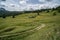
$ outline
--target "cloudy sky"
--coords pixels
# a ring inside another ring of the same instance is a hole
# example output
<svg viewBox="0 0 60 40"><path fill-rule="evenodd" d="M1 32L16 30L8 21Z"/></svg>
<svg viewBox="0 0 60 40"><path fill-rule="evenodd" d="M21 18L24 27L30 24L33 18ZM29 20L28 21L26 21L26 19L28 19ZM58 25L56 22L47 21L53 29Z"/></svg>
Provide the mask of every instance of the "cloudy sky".
<svg viewBox="0 0 60 40"><path fill-rule="evenodd" d="M4 1L0 0L0 9L2 7L6 9L6 10L13 11L19 11L32 10L40 9L51 8L56 7L60 5L60 0L8 0Z"/></svg>

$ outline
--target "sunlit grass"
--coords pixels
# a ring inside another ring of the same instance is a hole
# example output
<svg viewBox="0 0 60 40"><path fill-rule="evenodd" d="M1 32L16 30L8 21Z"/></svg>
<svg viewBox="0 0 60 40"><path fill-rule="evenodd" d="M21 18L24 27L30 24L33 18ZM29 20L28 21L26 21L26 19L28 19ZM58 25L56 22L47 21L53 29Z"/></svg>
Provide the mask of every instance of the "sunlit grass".
<svg viewBox="0 0 60 40"><path fill-rule="evenodd" d="M10 16L4 19L2 18L0 18L0 32L1 30L5 31L3 29L7 28L8 30L9 26L11 29L11 27L15 27L16 28L8 32L1 32L1 34L6 34L18 32L31 29L32 28L34 28L42 24L45 24L47 26L43 28L36 32L31 35L28 36L28 35L27 34L29 33L24 34L27 35L27 37L25 37L21 39L18 37L20 36L16 37L17 38L13 40L52 40L51 36L55 36L52 34L54 34L55 27L56 28L60 26L60 15L59 17L60 14L58 12L56 16L53 16L52 12L49 13L41 12L40 15L37 15L37 13L29 13L18 15L14 18L13 18ZM37 17L32 18L30 17L35 16ZM55 35L56 36L58 37L59 36ZM51 34L49 34L49 33L50 33ZM49 36L50 35L50 38Z"/></svg>

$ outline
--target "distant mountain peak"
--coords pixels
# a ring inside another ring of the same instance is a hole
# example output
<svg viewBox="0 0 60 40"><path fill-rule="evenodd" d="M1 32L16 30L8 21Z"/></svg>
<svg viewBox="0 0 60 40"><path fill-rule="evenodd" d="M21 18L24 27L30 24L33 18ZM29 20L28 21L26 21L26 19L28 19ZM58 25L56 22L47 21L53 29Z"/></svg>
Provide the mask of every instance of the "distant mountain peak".
<svg viewBox="0 0 60 40"><path fill-rule="evenodd" d="M7 11L3 8L0 8L0 11Z"/></svg>
<svg viewBox="0 0 60 40"><path fill-rule="evenodd" d="M5 0L0 0L3 1L7 1Z"/></svg>

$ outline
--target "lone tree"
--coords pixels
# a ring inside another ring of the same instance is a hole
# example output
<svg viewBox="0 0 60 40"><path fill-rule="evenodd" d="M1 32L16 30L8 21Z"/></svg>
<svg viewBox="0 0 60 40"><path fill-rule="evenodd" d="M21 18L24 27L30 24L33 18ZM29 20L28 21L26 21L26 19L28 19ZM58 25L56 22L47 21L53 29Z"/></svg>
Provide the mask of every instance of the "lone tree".
<svg viewBox="0 0 60 40"><path fill-rule="evenodd" d="M41 15L39 13L39 9L37 12L37 15Z"/></svg>
<svg viewBox="0 0 60 40"><path fill-rule="evenodd" d="M5 18L6 18L6 15L4 13L2 17Z"/></svg>
<svg viewBox="0 0 60 40"><path fill-rule="evenodd" d="M59 5L56 9L60 14L60 7Z"/></svg>
<svg viewBox="0 0 60 40"><path fill-rule="evenodd" d="M15 18L15 15L13 15L12 18Z"/></svg>
<svg viewBox="0 0 60 40"><path fill-rule="evenodd" d="M13 12L12 18L15 18L15 14Z"/></svg>
<svg viewBox="0 0 60 40"><path fill-rule="evenodd" d="M54 12L53 15L54 17L56 14L56 12Z"/></svg>
<svg viewBox="0 0 60 40"><path fill-rule="evenodd" d="M50 10L47 10L47 14L49 11Z"/></svg>

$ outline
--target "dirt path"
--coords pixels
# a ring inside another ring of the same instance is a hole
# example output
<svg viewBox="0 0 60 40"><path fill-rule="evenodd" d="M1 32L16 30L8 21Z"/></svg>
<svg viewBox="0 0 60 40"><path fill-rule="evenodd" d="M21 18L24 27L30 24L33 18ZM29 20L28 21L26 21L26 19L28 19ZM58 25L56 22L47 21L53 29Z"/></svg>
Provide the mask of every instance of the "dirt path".
<svg viewBox="0 0 60 40"><path fill-rule="evenodd" d="M41 24L41 25L35 28L24 32L16 33L8 35L6 35L0 36L0 38L4 38L11 37L20 36L18 35L26 36L28 34L29 35L37 31L46 26L45 24Z"/></svg>
<svg viewBox="0 0 60 40"><path fill-rule="evenodd" d="M45 27L45 24L40 24L42 25L38 27L35 29L39 30L44 27Z"/></svg>

